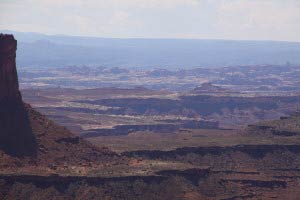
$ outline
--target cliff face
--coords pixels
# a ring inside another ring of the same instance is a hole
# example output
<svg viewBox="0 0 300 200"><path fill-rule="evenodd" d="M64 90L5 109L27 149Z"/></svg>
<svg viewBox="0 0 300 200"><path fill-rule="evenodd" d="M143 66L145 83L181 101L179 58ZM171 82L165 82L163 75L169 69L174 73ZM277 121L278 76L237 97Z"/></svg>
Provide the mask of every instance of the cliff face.
<svg viewBox="0 0 300 200"><path fill-rule="evenodd" d="M106 148L100 149L76 137L70 132L64 128L57 125L50 121L44 116L32 109L30 105L23 103L19 87L15 60L16 56L17 42L12 35L5 35L0 33L0 168L10 166L7 161L19 160L22 165L29 165L33 162L43 166L51 164L60 165L66 163L70 163L74 165L81 163L89 164L91 162L105 163L119 161L117 155Z"/></svg>
<svg viewBox="0 0 300 200"><path fill-rule="evenodd" d="M23 104L19 89L15 58L16 56L17 42L12 35L6 35L0 34L0 149L4 151L9 154L20 156L29 155L35 154L36 148L36 143L35 138L32 133L29 120Z"/></svg>
<svg viewBox="0 0 300 200"><path fill-rule="evenodd" d="M17 42L12 35L0 35L0 100L6 99L15 100L20 100L20 96L18 82L16 67L16 63L15 60L16 56Z"/></svg>

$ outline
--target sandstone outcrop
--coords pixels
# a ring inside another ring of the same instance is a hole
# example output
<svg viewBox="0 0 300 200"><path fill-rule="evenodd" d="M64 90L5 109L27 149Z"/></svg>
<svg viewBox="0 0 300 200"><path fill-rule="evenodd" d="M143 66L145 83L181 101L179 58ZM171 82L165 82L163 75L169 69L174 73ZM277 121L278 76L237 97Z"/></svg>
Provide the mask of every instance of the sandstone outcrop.
<svg viewBox="0 0 300 200"><path fill-rule="evenodd" d="M12 35L7 35L1 34L0 37L0 100L6 99L15 100L20 100L20 96L18 80L16 66L16 62L15 60L16 56L17 42Z"/></svg>
<svg viewBox="0 0 300 200"><path fill-rule="evenodd" d="M12 169L16 165L10 162L13 160L19 159L19 165L25 166L30 165L46 166L53 165L59 166L67 164L74 165L85 165L91 163L101 163L118 162L119 158L115 153L105 148L98 148L83 140L75 136L69 131L63 127L59 126L46 118L45 116L37 112L29 105L23 102L19 88L15 57L16 57L17 42L12 35L0 34L0 168L7 166Z"/></svg>
<svg viewBox="0 0 300 200"><path fill-rule="evenodd" d="M0 149L4 151L9 154L20 156L29 155L34 155L36 152L36 140L32 133L28 117L23 104L21 95L19 89L15 58L16 56L17 42L12 35L7 35L1 34L0 37Z"/></svg>

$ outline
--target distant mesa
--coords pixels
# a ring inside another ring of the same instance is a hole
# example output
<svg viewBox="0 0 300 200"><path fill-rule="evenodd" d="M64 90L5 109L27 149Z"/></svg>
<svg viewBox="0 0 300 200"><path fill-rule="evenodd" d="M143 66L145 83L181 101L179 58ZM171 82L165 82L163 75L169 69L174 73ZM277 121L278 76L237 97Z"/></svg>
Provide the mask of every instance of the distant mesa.
<svg viewBox="0 0 300 200"><path fill-rule="evenodd" d="M149 71L148 74L150 77L166 77L175 75L177 73L164 69L154 69L156 70Z"/></svg>
<svg viewBox="0 0 300 200"><path fill-rule="evenodd" d="M290 116L283 116L279 118L281 119L270 121L262 121L258 123L253 125L249 125L247 130L247 134L254 135L263 135L287 137L294 136L298 136L300 135L299 126L300 117L300 113L298 110L288 115Z"/></svg>
<svg viewBox="0 0 300 200"><path fill-rule="evenodd" d="M204 83L200 86L193 89L190 93L195 94L212 93L226 93L231 92L228 89L218 86L212 84L212 83L207 82L205 83Z"/></svg>

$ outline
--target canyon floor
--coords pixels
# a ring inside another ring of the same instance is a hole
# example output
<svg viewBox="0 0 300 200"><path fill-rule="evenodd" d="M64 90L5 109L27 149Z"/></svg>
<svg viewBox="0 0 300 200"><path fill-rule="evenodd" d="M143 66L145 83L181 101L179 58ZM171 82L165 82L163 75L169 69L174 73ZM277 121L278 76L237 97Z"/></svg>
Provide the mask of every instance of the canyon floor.
<svg viewBox="0 0 300 200"><path fill-rule="evenodd" d="M255 125L240 131L226 130L189 130L171 135L160 135L156 133L136 133L125 136L101 136L87 139L100 148L92 150L89 144L76 137L66 134L64 127L60 128L45 119L41 121L35 122L36 118L43 119L38 113L30 111L30 114L34 132L43 130L44 124L50 124L46 136L40 136L38 154L37 158L14 158L2 156L1 160L7 160L7 162L1 162L0 186L0 198L5 199L196 199L299 199L300 195L299 187L300 181L300 136L298 130L293 127L299 127L300 117L299 113L280 120ZM290 135L277 135L279 130ZM290 126L281 127L282 120ZM52 142L55 137L59 138ZM102 147L106 145L109 149Z"/></svg>
<svg viewBox="0 0 300 200"><path fill-rule="evenodd" d="M300 101L298 80L294 75L300 72L297 68L289 67L289 73L282 72L282 66L271 72L282 78L265 80L265 76L255 79L254 83L270 84L274 81L278 83L277 87L264 88L248 87L256 90L272 90L267 94L244 93L209 83L205 83L191 91L184 92L140 87L120 88L67 89L42 87L23 89L20 93L16 65L16 56L17 42L12 35L0 34L0 199L11 200L38 200L42 199L61 200L94 200L98 199L113 200L125 199L156 200L192 200L285 199L298 200L300 196L300 114L297 110ZM32 81L29 77L27 84L41 85L40 79L51 83L51 78L36 77ZM210 72L210 79L214 79L220 72L196 70L185 72L189 74ZM292 92L286 94L279 84L284 82ZM81 79L81 69L93 73L86 68L72 68ZM169 72L157 70L152 72L154 77ZM117 74L129 72L118 68L112 71ZM229 83L235 82L228 71L227 76ZM176 80L180 79L180 71L172 75ZM251 74L252 69L245 68L244 74ZM144 71L135 75L147 78ZM61 82L65 77L53 80ZM242 77L243 83L250 83ZM28 76L36 76L29 72Z"/></svg>
<svg viewBox="0 0 300 200"><path fill-rule="evenodd" d="M218 124L209 124L218 120L207 119L197 116L182 116L183 111L180 104L175 107L163 109L166 113L151 112L145 111L144 107L155 107L158 101L179 99L172 94L157 94L145 95L147 90L139 88L139 92L134 90L100 89L91 91L62 89L55 89L46 93L42 90L31 90L23 91L24 100L31 103L35 108L56 122L70 128L80 137L101 149L107 147L114 153L98 164L92 162L84 163L58 163L51 165L33 167L29 165L6 171L1 178L6 184L11 184L5 196L18 192L20 199L29 195L25 192L33 191L37 195L55 199L59 196L66 199L197 199L218 199L222 200L243 199L299 199L300 193L298 186L300 182L300 126L300 113L292 112L281 117L273 116L274 120L261 120L256 117L252 125L243 124L235 127L223 127ZM246 102L247 106L240 108L248 111L244 116L246 122L253 120L249 112L254 110L248 102L261 103L261 111L268 113L281 113L287 106L276 106L268 110L269 103L264 99L255 98L235 100L242 105ZM296 107L298 96L286 97L290 102L288 109ZM234 112L221 112L218 116L229 117ZM129 111L122 109L121 105L133 108ZM179 122L185 124L178 127L170 126ZM108 90L105 95L99 96L101 90ZM212 98L221 98L223 102L226 96L217 97ZM82 92L86 95L83 103ZM102 134L110 129L110 134ZM132 104L128 103L128 99L133 100ZM108 98L113 102L108 105ZM121 91L127 94L120 95ZM231 104L225 103L225 107Z"/></svg>

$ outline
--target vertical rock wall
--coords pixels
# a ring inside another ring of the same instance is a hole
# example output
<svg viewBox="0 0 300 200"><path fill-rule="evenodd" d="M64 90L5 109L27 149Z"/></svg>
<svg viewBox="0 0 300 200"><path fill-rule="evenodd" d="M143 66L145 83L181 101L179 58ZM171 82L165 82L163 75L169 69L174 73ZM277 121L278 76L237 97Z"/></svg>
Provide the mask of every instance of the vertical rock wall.
<svg viewBox="0 0 300 200"><path fill-rule="evenodd" d="M14 156L24 156L28 155L32 156L36 151L36 142L30 126L30 121L22 100L21 95L19 91L19 87L15 60L16 56L17 42L12 35L8 35L0 34L0 150L1 150Z"/></svg>
<svg viewBox="0 0 300 200"><path fill-rule="evenodd" d="M20 97L18 81L16 67L16 62L15 60L16 56L17 42L12 35L5 35L1 34L0 37L0 100L5 99L12 99L12 100L16 99L20 100Z"/></svg>

